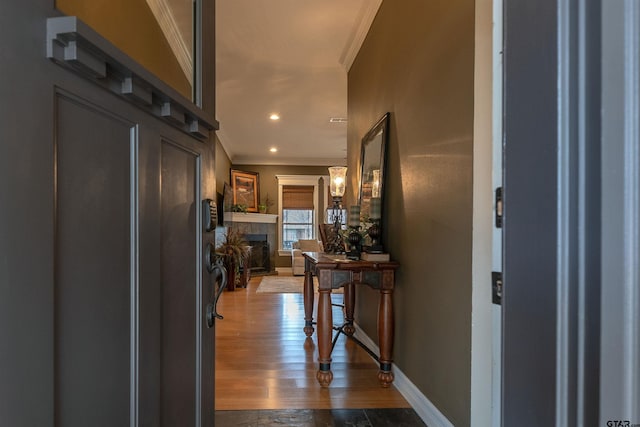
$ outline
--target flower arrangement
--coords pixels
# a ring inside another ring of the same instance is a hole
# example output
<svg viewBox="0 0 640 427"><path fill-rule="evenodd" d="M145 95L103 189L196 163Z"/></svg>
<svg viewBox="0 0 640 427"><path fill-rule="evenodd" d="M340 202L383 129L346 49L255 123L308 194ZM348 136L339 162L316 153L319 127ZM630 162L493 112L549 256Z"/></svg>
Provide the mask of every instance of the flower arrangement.
<svg viewBox="0 0 640 427"><path fill-rule="evenodd" d="M370 227L373 222L367 215L360 216L360 226L356 227L350 226L345 229L341 229L340 232L343 242L348 245L349 250L347 256L357 260L362 249L370 240L368 233Z"/></svg>

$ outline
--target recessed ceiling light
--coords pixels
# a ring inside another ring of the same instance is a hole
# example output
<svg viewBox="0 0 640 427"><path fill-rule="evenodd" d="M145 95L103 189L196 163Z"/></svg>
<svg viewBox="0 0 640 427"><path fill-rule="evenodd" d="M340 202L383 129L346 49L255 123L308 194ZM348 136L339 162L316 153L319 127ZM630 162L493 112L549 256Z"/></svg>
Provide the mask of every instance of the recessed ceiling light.
<svg viewBox="0 0 640 427"><path fill-rule="evenodd" d="M275 153L279 150L278 149L274 147L272 147L271 149L270 147L270 152Z"/></svg>
<svg viewBox="0 0 640 427"><path fill-rule="evenodd" d="M329 120L330 123L345 123L347 122L347 118L339 117L331 117Z"/></svg>
<svg viewBox="0 0 640 427"><path fill-rule="evenodd" d="M270 117L271 120L276 121L280 119L280 116L278 114L274 113L275 114L271 114Z"/></svg>

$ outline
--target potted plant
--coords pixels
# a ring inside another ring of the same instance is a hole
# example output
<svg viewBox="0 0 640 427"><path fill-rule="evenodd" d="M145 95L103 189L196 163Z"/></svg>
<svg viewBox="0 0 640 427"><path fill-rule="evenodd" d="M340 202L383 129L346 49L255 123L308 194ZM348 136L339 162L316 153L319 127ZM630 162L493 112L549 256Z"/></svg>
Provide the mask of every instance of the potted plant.
<svg viewBox="0 0 640 427"><path fill-rule="evenodd" d="M267 195L265 199L258 205L258 211L261 213L267 213L269 208L275 203L269 198L268 192Z"/></svg>
<svg viewBox="0 0 640 427"><path fill-rule="evenodd" d="M227 284L227 290L235 290L236 285L240 280L240 267L245 265L248 259L250 248L241 233L237 230L230 227L225 234L222 243L216 249L216 254L222 258L228 273Z"/></svg>

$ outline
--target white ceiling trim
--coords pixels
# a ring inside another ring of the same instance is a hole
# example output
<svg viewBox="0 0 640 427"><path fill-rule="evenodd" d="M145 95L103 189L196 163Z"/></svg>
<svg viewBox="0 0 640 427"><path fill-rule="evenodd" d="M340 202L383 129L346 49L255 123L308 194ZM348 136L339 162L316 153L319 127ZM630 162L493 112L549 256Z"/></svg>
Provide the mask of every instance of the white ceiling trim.
<svg viewBox="0 0 640 427"><path fill-rule="evenodd" d="M344 158L311 158L307 157L303 158L283 157L266 158L265 156L237 156L232 159L232 163L235 165L252 165L256 164L263 165L287 165L310 166L346 166L348 161Z"/></svg>
<svg viewBox="0 0 640 427"><path fill-rule="evenodd" d="M373 7L368 7L367 3L363 3L358 16L359 25L351 35L340 58L340 63L348 73L367 35L373 21L382 2L382 0L376 0Z"/></svg>
<svg viewBox="0 0 640 427"><path fill-rule="evenodd" d="M191 53L191 47L188 47L181 35L177 24L169 6L165 0L146 0L146 1L159 24L161 28L189 83L193 86L193 63Z"/></svg>

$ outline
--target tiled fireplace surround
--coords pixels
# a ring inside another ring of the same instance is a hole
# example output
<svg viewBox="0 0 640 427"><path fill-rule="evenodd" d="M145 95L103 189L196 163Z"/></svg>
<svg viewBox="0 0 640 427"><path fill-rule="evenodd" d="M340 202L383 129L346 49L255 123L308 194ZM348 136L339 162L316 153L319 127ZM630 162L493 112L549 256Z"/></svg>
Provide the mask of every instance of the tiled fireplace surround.
<svg viewBox="0 0 640 427"><path fill-rule="evenodd" d="M224 226L216 228L216 247L220 242L230 226L239 231L244 235L266 235L269 246L270 270L265 272L257 273L260 274L270 274L275 272L276 240L277 230L277 215L252 213L225 213L224 222Z"/></svg>

